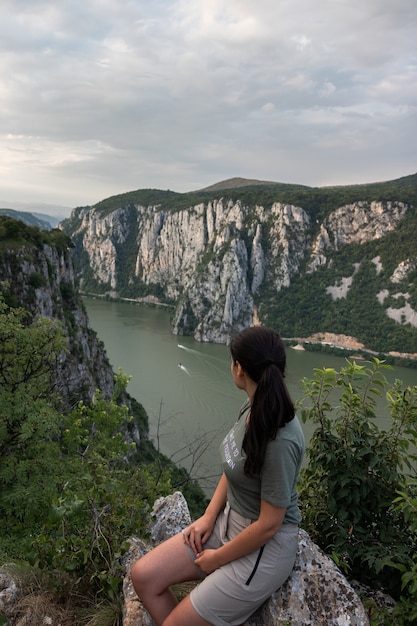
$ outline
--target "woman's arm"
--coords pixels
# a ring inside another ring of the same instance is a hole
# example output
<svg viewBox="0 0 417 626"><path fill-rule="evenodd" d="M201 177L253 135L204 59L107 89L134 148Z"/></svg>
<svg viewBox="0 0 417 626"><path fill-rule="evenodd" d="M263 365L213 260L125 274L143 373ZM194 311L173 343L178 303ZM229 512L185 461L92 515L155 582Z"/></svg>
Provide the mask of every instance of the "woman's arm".
<svg viewBox="0 0 417 626"><path fill-rule="evenodd" d="M285 515L286 507L275 507L262 499L259 519L254 522L245 528L236 536L231 540L216 550L206 550L198 554L195 562L205 573L209 574L223 565L229 562L237 559L258 549L274 536L280 529Z"/></svg>
<svg viewBox="0 0 417 626"><path fill-rule="evenodd" d="M207 515L215 520L220 512L224 507L226 503L227 495L227 479L224 473L223 473L218 483L214 493L206 510L204 515Z"/></svg>
<svg viewBox="0 0 417 626"><path fill-rule="evenodd" d="M217 517L219 513L225 506L227 495L227 480L225 474L223 473L207 508L204 514L183 531L184 542L191 547L196 555L202 551L202 546L211 534Z"/></svg>

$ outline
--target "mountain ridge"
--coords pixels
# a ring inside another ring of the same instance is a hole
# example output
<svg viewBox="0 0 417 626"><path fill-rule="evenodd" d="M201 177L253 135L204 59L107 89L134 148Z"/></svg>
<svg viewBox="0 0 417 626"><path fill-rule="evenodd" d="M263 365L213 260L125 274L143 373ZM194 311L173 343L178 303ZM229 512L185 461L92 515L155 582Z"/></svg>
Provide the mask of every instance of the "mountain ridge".
<svg viewBox="0 0 417 626"><path fill-rule="evenodd" d="M19 211L14 209L6 208L0 208L0 216L7 216L17 220L19 220L30 226L36 226L42 230L50 230L53 226L48 216L42 214L38 214L25 211ZM58 224L59 220L54 220L55 227Z"/></svg>
<svg viewBox="0 0 417 626"><path fill-rule="evenodd" d="M197 191L206 191L210 192L214 191L232 189L237 189L241 187L253 186L272 185L276 185L278 186L288 184L286 183L281 183L277 181L269 181L254 179L247 179L243 177L231 177L233 178L226 179L210 185ZM305 187L303 184L299 186Z"/></svg>
<svg viewBox="0 0 417 626"><path fill-rule="evenodd" d="M355 185L346 185L327 187L309 187L304 185L274 182L258 181L254 179L234 178L221 181L203 189L181 193L170 190L143 188L108 197L92 205L96 209L104 215L122 206L139 204L143 206L154 206L156 210L167 210L172 212L187 209L216 198L240 199L243 203L252 204L256 203L270 205L274 202L279 202L302 206L312 213L317 214L318 219L323 219L324 215L341 204L355 201L380 199L389 200L402 200L417 206L417 174L412 174L401 178L377 183L367 183Z"/></svg>

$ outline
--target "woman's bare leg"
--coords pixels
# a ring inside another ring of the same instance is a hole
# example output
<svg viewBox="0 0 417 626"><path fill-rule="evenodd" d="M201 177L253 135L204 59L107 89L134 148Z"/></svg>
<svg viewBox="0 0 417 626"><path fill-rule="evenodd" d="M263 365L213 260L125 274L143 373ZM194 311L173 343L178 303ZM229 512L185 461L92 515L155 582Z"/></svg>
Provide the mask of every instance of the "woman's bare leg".
<svg viewBox="0 0 417 626"><path fill-rule="evenodd" d="M167 617L162 626L213 626L211 623L206 621L196 612L192 604L189 596L187 596L177 605Z"/></svg>
<svg viewBox="0 0 417 626"><path fill-rule="evenodd" d="M156 547L149 552L134 564L131 571L132 582L136 592L157 625L162 625L179 603L170 589L171 585L187 581L199 579L198 573L190 557L181 533L179 533ZM193 625L198 626L208 624L204 620L200 623L200 618L189 602L196 621L165 622L167 626L177 624L181 626ZM188 603L183 608L187 609Z"/></svg>

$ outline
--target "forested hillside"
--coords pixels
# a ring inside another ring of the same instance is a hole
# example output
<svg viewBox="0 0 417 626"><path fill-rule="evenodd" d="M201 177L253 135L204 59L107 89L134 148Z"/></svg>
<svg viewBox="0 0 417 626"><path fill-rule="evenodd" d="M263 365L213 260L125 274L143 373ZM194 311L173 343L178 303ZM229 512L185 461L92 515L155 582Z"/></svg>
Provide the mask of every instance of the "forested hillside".
<svg viewBox="0 0 417 626"><path fill-rule="evenodd" d="M105 398L110 399L114 389L114 373L108 360L104 347L97 337L96 333L90 328L86 312L78 292L72 259L72 243L60 230L41 230L6 216L0 216L0 270L1 292L7 305L14 307L23 307L29 316L40 317L56 320L61 325L68 344L68 350L63 352L59 359L55 372L55 383L66 406L71 406L80 400L91 401L97 388L101 390Z"/></svg>

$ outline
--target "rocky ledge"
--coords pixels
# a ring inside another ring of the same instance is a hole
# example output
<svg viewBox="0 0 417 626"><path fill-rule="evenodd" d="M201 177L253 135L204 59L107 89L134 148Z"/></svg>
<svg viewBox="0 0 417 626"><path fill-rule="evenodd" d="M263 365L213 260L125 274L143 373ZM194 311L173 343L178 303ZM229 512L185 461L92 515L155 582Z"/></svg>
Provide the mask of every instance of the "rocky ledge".
<svg viewBox="0 0 417 626"><path fill-rule="evenodd" d="M266 602L259 608L245 624L245 626L276 626L289 623L293 626L369 626L368 616L359 596L331 559L329 559L311 539L305 531L300 530L298 554L292 574L283 586ZM124 597L125 601L123 626L156 626L134 592L130 578L130 566L154 546L187 526L191 521L187 504L181 493L177 492L172 495L156 501L153 512L156 518L151 529L152 545L147 545L139 539L133 538L131 542L131 548L125 559Z"/></svg>

